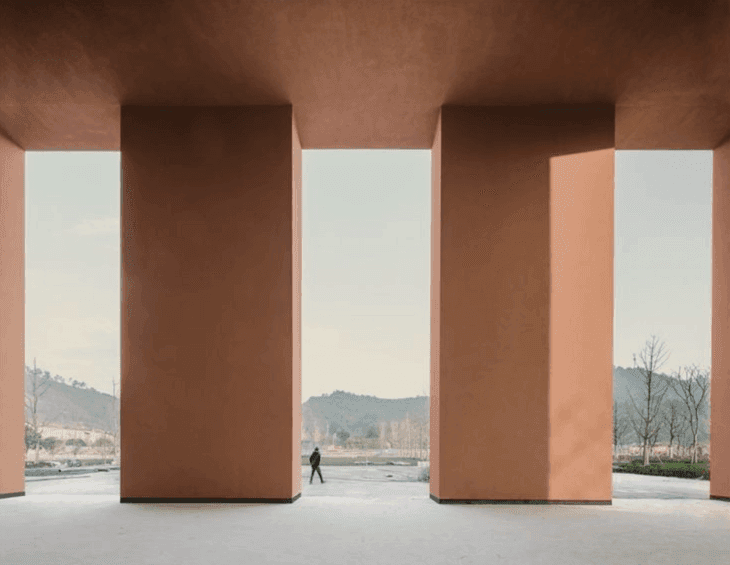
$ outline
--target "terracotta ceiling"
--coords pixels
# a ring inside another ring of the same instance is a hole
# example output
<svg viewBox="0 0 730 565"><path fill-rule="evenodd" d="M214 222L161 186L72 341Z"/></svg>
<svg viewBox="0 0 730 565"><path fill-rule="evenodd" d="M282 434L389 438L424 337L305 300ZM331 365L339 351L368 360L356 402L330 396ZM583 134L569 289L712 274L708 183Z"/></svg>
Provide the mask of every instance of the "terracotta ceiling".
<svg viewBox="0 0 730 565"><path fill-rule="evenodd" d="M618 149L710 149L730 133L730 0L484 0L224 0L20 2L5 0L0 6L0 130L25 149L118 150L121 105L249 105L292 104L303 148L430 148L440 105L485 105L489 106L603 104L616 105L616 141Z"/></svg>

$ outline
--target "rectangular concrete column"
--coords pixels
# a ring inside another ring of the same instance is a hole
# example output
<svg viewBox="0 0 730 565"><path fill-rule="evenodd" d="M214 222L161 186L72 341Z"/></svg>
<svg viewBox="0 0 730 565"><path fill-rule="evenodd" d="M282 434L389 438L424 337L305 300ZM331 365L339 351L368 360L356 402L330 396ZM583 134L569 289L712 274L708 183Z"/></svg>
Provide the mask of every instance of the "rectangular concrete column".
<svg viewBox="0 0 730 565"><path fill-rule="evenodd" d="M611 503L612 399L614 114L612 107L513 108L443 107L433 147L431 422L431 496L439 502L556 502Z"/></svg>
<svg viewBox="0 0 730 565"><path fill-rule="evenodd" d="M24 310L25 303L24 280L24 151L0 132L0 498L23 495L25 486L24 473Z"/></svg>
<svg viewBox="0 0 730 565"><path fill-rule="evenodd" d="M712 355L710 400L711 404L710 439L710 498L730 501L730 355L728 349L730 345L730 139L714 150L713 156L712 247L712 336L711 349Z"/></svg>
<svg viewBox="0 0 730 565"><path fill-rule="evenodd" d="M122 203L122 286L121 501L187 500L292 502L301 492L300 436L301 420L300 328L301 234L301 149L290 107L122 107L121 121Z"/></svg>

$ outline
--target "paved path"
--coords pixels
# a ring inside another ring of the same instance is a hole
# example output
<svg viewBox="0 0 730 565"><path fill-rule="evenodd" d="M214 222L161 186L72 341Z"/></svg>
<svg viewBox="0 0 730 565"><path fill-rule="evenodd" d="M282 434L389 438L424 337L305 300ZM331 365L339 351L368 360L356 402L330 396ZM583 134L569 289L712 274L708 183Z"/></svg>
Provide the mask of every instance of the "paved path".
<svg viewBox="0 0 730 565"><path fill-rule="evenodd" d="M709 488L710 482L706 480L688 479L665 477L656 477L624 473L613 473L613 499L709 499Z"/></svg>
<svg viewBox="0 0 730 565"><path fill-rule="evenodd" d="M319 477L315 474L314 483L309 486L310 467L302 466L302 496L370 499L429 496L428 483L415 482L422 469L415 467L382 466L362 467L358 466L348 467L341 466L321 467L325 484L320 484ZM613 473L613 499L709 499L709 481ZM48 477L26 478L26 494L97 494L119 495L119 471L109 471L62 477Z"/></svg>

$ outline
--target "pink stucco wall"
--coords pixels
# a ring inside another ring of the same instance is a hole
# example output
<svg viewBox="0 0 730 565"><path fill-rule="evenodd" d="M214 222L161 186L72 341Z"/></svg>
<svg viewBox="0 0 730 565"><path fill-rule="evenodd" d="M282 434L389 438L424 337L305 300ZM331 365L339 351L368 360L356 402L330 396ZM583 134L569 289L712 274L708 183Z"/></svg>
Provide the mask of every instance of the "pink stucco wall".
<svg viewBox="0 0 730 565"><path fill-rule="evenodd" d="M440 118L440 180L440 202L434 197L434 231L441 248L434 252L433 289L440 288L432 303L437 360L432 362L432 392L438 403L438 422L432 422L432 434L438 433L436 463L438 480L431 492L442 499L519 500L610 500L610 457L590 463L590 474L568 489L568 476L587 461L575 448L586 442L594 443L588 451L610 455L612 285L610 280L612 259L612 215L605 205L612 202L614 126L612 108L489 108L444 106ZM582 386L570 392L570 402L596 405L597 412L565 413L558 397L578 378ZM594 306L582 301L566 309L566 290L581 288L603 303ZM594 349L583 360L571 359L573 339ZM561 258L567 268L559 273L562 289L554 287L556 261ZM551 162L551 158L596 151L584 158ZM586 230L580 221L583 213L600 222ZM593 360L600 364L586 375L580 371ZM568 175L565 166L578 166L579 174ZM575 328L566 323L568 318L581 321ZM555 308L561 308L562 317L552 315Z"/></svg>
<svg viewBox="0 0 730 565"><path fill-rule="evenodd" d="M299 303L297 296L301 276L299 242L301 151L293 126L292 107L123 107L121 139L122 183L122 280L121 498L200 498L289 499L298 494L298 447L300 390Z"/></svg>
<svg viewBox="0 0 730 565"><path fill-rule="evenodd" d="M0 133L0 496L21 494L25 489L24 470L24 316L25 303L24 280L24 173L25 151Z"/></svg>
<svg viewBox="0 0 730 565"><path fill-rule="evenodd" d="M551 250L550 359L548 402L549 432L549 500L610 500L612 493L612 442L613 356L614 156L614 148L558 156L550 158L550 246Z"/></svg>
<svg viewBox="0 0 730 565"><path fill-rule="evenodd" d="M710 496L730 499L730 283L730 140L714 150L713 159L713 190L712 213L713 217L712 266L712 319L711 408L710 436L711 442Z"/></svg>

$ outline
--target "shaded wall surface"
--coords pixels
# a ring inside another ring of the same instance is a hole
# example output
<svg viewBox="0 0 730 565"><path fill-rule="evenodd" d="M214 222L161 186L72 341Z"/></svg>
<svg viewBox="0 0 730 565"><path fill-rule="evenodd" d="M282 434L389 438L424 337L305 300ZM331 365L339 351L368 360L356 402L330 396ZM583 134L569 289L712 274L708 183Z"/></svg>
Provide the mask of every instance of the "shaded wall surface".
<svg viewBox="0 0 730 565"><path fill-rule="evenodd" d="M487 105L574 104L589 100L617 104L617 148L714 148L730 129L730 23L730 5L724 0L621 0L601 1L499 0L298 1L278 0L176 0L172 2L146 2L144 11L128 0L45 2L6 0L0 3L1 78L0 126L25 149L120 149L120 106L131 104L197 106L295 103L295 113L304 149L428 148L431 144L440 104Z"/></svg>
<svg viewBox="0 0 730 565"><path fill-rule="evenodd" d="M712 294L711 391L710 398L711 406L710 441L710 496L730 500L730 282L730 140L713 151L713 192L712 213L713 217L712 268L713 287Z"/></svg>
<svg viewBox="0 0 730 565"><path fill-rule="evenodd" d="M0 132L0 497L23 494L24 488L24 314L25 303L24 280L24 151Z"/></svg>
<svg viewBox="0 0 730 565"><path fill-rule="evenodd" d="M297 494L301 492L301 438L302 416L302 383L301 378L302 356L302 251L302 150L295 119L291 118L292 138L291 150L292 156L292 177L291 188L292 210L292 247L291 251L292 263L292 282L291 286L292 300L292 372L291 397L292 427L290 431L291 439L291 465L292 493Z"/></svg>
<svg viewBox="0 0 730 565"><path fill-rule="evenodd" d="M438 420L431 425L437 446L432 453L432 495L444 500L548 500L611 501L611 412L613 181L614 113L611 107L531 108L442 107L436 144L440 154L440 178L434 178L433 234L438 251L433 250L432 319L438 320L432 355L432 393L437 401ZM570 293L579 290L587 293L586 299L571 304ZM588 354L575 355L576 347L592 348ZM570 392L568 407L560 395ZM582 335L591 323L597 328Z"/></svg>
<svg viewBox="0 0 730 565"><path fill-rule="evenodd" d="M121 500L145 498L201 498L289 500L299 494L300 366L299 360L301 259L300 254L301 150L293 127L291 106L273 107L123 107L122 113L121 150L122 176L122 291Z"/></svg>
<svg viewBox="0 0 730 565"><path fill-rule="evenodd" d="M441 121L439 118L432 148L431 163L432 163L431 242L430 326L430 436L429 440L430 454L430 489L433 496L440 498L441 494L440 455L440 446L441 430L440 419L441 407L440 384L440 361L441 325L440 321L441 305L441 162Z"/></svg>

